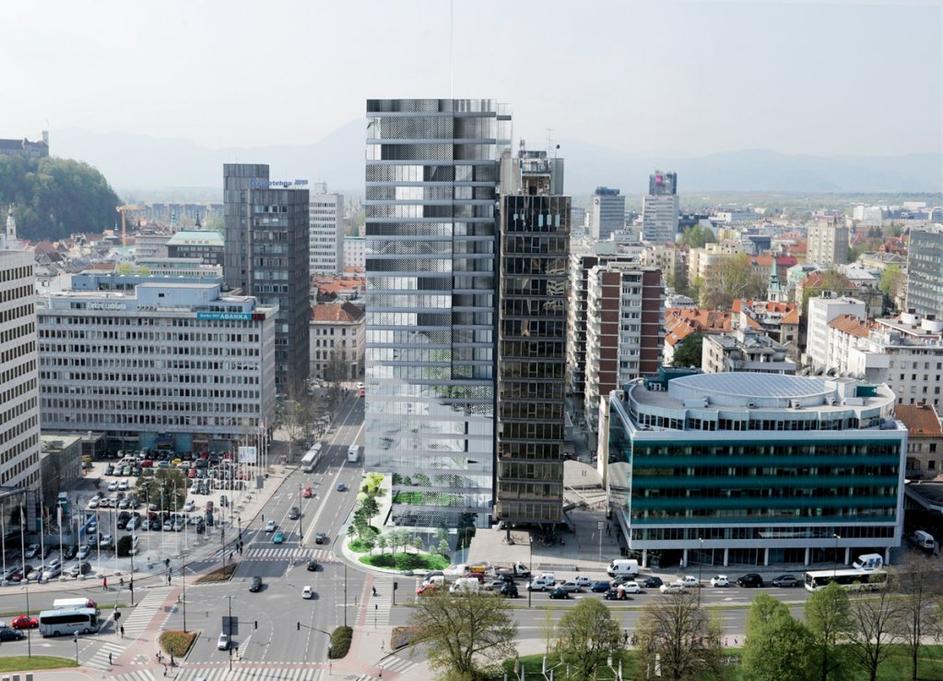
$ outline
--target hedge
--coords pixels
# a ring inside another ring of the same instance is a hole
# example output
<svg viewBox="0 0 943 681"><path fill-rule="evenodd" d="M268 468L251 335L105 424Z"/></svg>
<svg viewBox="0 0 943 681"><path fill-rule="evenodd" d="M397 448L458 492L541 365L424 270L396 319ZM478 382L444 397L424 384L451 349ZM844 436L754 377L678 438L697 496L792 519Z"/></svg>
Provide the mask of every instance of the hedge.
<svg viewBox="0 0 943 681"><path fill-rule="evenodd" d="M341 626L335 629L331 635L328 655L329 659L340 659L345 657L349 650L352 640L352 635L353 631L351 627Z"/></svg>
<svg viewBox="0 0 943 681"><path fill-rule="evenodd" d="M236 570L238 566L238 562L230 562L225 566L214 570L196 579L195 584L217 583L229 581Z"/></svg>
<svg viewBox="0 0 943 681"><path fill-rule="evenodd" d="M160 643L163 650L169 654L171 654L178 658L185 657L192 644L198 635L197 632L170 631L166 631L160 634Z"/></svg>

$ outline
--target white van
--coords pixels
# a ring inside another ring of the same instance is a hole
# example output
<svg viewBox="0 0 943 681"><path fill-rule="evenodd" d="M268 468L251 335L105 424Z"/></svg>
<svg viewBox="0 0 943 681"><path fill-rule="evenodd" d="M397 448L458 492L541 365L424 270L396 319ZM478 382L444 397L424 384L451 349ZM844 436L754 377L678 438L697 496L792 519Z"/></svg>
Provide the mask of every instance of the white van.
<svg viewBox="0 0 943 681"><path fill-rule="evenodd" d="M607 568L607 574L611 577L636 577L639 573L639 565L637 560L633 559L614 559Z"/></svg>
<svg viewBox="0 0 943 681"><path fill-rule="evenodd" d="M933 536L929 533L922 530L916 530L911 536L911 540L916 547L929 551L933 551L936 546L936 542Z"/></svg>
<svg viewBox="0 0 943 681"><path fill-rule="evenodd" d="M883 567L883 557L879 554L861 554L853 564L854 569L865 569L863 570L879 569Z"/></svg>
<svg viewBox="0 0 943 681"><path fill-rule="evenodd" d="M478 593L480 588L480 581L476 578L459 578L450 586L449 591L451 593L455 593L461 591L474 593Z"/></svg>

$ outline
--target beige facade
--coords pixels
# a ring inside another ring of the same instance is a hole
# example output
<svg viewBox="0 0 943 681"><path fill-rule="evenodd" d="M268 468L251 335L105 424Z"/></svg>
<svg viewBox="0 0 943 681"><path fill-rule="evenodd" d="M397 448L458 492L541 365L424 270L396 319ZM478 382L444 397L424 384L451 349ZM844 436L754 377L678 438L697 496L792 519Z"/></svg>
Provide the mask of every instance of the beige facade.
<svg viewBox="0 0 943 681"><path fill-rule="evenodd" d="M364 370L365 342L365 315L363 309L349 302L318 304L313 307L310 325L310 377L325 380L349 381L362 378Z"/></svg>

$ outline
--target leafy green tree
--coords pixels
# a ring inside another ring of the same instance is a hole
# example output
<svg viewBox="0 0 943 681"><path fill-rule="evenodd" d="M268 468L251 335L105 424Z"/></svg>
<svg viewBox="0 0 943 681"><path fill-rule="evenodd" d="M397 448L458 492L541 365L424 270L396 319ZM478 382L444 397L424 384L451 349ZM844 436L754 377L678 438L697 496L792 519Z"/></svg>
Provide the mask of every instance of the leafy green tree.
<svg viewBox="0 0 943 681"><path fill-rule="evenodd" d="M471 681L486 681L496 677L502 660L516 656L515 642L517 627L506 599L489 593L474 593L466 590L452 595L445 590L437 590L429 596L417 599L410 622L415 634L412 644L425 644L430 666L450 678L459 678Z"/></svg>
<svg viewBox="0 0 943 681"><path fill-rule="evenodd" d="M137 483L138 497L156 505L162 510L175 512L181 509L186 497L186 480L182 472L175 468L158 468L152 477L139 477Z"/></svg>
<svg viewBox="0 0 943 681"><path fill-rule="evenodd" d="M833 583L822 589L815 591L805 603L805 613L807 625L814 638L819 670L818 677L820 681L835 680L846 676L842 671L848 669L847 661L842 654L840 646L844 633L850 626L848 594L839 584Z"/></svg>
<svg viewBox="0 0 943 681"><path fill-rule="evenodd" d="M882 589L878 593L851 599L849 611L850 625L846 633L848 649L852 656L867 673L869 681L876 681L879 669L892 653L894 645L904 638L900 631L899 623L904 607L898 596L889 589Z"/></svg>
<svg viewBox="0 0 943 681"><path fill-rule="evenodd" d="M384 553L388 545L388 541L386 535L382 533L376 537L375 542L376 547L380 549L381 553Z"/></svg>
<svg viewBox="0 0 943 681"><path fill-rule="evenodd" d="M892 303L900 294L906 284L906 277L902 269L899 265L893 264L887 266L882 273L878 285L879 290L885 295L886 299Z"/></svg>
<svg viewBox="0 0 943 681"><path fill-rule="evenodd" d="M746 299L765 298L767 291L767 280L760 274L754 271L750 258L745 254L738 254L723 259L716 267L711 268L710 276L705 280L700 291L700 306L709 308L729 310L736 299Z"/></svg>
<svg viewBox="0 0 943 681"><path fill-rule="evenodd" d="M593 599L582 599L561 618L557 629L560 633L556 642L556 651L561 658L567 662L571 670L571 678L580 680L595 678L596 670L606 665L607 657L616 655L620 649L620 625L612 616L610 609L601 601Z"/></svg>
<svg viewBox="0 0 943 681"><path fill-rule="evenodd" d="M708 611L698 606L696 595L689 593L675 593L653 598L646 606L639 619L636 631L639 641L639 672L642 678L653 678L656 667L660 669L662 679L669 681L708 681L724 678L724 669L720 627L716 621L712 620Z"/></svg>
<svg viewBox="0 0 943 681"><path fill-rule="evenodd" d="M818 296L825 291L844 292L850 285L848 279L840 272L836 269L830 268L821 273L821 281L819 285L814 287L803 287L802 292L802 316L805 317L808 312L808 302L810 298Z"/></svg>
<svg viewBox="0 0 943 681"><path fill-rule="evenodd" d="M675 348L673 356L672 366L677 367L687 367L700 368L702 363L703 334L699 333L692 333L681 341Z"/></svg>
<svg viewBox="0 0 943 681"><path fill-rule="evenodd" d="M712 243L716 241L716 237L711 229L698 224L683 229L679 243L687 246L691 248L698 248L702 247L707 243Z"/></svg>
<svg viewBox="0 0 943 681"><path fill-rule="evenodd" d="M789 615L788 607L782 602L766 593L760 592L753 600L749 609L746 622L746 634L748 638L752 635L759 635L760 629L770 623L776 616Z"/></svg>
<svg viewBox="0 0 943 681"><path fill-rule="evenodd" d="M943 633L940 626L943 622L943 602L938 602L940 587L937 567L927 558L912 554L904 560L897 573L899 589L902 595L899 625L903 639L909 650L911 658L911 681L917 681L921 646L925 637L929 635Z"/></svg>
<svg viewBox="0 0 943 681"><path fill-rule="evenodd" d="M814 645L814 637L805 625L793 618L786 607L782 606L758 613L746 638L742 659L743 677L752 681L814 681L817 674L815 659L808 654Z"/></svg>
<svg viewBox="0 0 943 681"><path fill-rule="evenodd" d="M22 238L32 240L59 240L77 232L100 232L115 225L115 209L121 202L100 172L91 166L74 160L57 158L27 159L0 156L0 206L4 220L8 204L13 203L18 235Z"/></svg>

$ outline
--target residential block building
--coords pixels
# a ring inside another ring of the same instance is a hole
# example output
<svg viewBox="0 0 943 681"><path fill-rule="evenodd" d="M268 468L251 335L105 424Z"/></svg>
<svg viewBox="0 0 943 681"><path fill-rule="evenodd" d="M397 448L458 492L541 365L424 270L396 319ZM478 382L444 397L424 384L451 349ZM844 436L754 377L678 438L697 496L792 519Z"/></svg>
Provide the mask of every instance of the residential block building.
<svg viewBox="0 0 943 681"><path fill-rule="evenodd" d="M365 313L363 308L346 301L313 305L310 326L310 377L335 381L349 381L360 380L363 376L365 349Z"/></svg>
<svg viewBox="0 0 943 681"><path fill-rule="evenodd" d="M819 215L808 228L808 242L807 261L824 267L843 264L848 261L849 237L849 230L842 215Z"/></svg>
<svg viewBox="0 0 943 681"><path fill-rule="evenodd" d="M743 371L763 373L796 374L796 363L787 357L787 348L761 332L748 328L741 327L731 334L706 335L703 339L701 367L705 373L713 373Z"/></svg>

